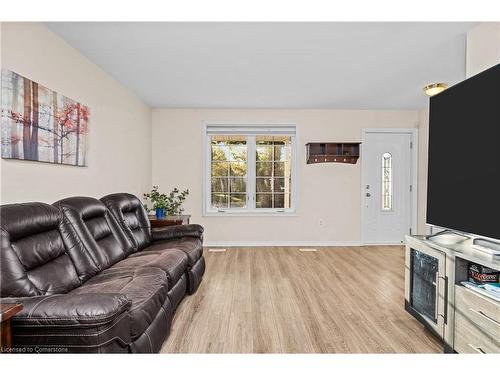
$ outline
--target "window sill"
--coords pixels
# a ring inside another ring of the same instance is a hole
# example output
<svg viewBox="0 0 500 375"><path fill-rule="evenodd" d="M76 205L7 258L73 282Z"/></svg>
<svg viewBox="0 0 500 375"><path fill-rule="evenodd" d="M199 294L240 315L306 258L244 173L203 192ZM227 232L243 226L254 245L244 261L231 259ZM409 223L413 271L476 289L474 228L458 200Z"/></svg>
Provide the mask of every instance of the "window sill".
<svg viewBox="0 0 500 375"><path fill-rule="evenodd" d="M205 217L297 217L299 216L296 211L282 212L231 212L227 211L225 212L204 212L202 216Z"/></svg>

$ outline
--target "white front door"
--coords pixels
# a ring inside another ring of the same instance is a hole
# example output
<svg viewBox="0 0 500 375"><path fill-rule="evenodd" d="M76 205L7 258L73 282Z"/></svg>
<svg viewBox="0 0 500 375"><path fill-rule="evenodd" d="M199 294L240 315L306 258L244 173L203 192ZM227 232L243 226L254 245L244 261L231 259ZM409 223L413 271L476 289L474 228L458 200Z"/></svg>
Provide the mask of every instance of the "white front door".
<svg viewBox="0 0 500 375"><path fill-rule="evenodd" d="M363 221L362 229L363 242L367 244L374 244L381 243L385 244L400 243L404 242L404 234L410 234L412 202L412 154L411 145L413 141L413 133L397 132L372 132L366 131L362 147L363 169L362 187Z"/></svg>

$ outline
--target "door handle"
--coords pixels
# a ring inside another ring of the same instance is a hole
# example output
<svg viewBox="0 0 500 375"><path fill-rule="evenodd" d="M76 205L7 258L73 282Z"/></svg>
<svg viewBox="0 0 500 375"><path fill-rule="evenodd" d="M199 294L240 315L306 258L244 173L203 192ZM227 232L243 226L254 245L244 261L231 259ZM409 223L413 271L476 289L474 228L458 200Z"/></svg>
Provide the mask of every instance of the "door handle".
<svg viewBox="0 0 500 375"><path fill-rule="evenodd" d="M371 197L371 193L366 193L366 197Z"/></svg>

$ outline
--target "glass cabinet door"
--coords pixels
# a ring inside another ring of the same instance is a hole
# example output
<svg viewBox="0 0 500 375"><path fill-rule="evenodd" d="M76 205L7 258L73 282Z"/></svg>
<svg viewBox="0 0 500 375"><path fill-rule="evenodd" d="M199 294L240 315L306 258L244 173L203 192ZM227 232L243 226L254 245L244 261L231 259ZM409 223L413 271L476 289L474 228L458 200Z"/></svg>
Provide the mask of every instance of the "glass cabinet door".
<svg viewBox="0 0 500 375"><path fill-rule="evenodd" d="M436 258L424 253L411 249L411 270L410 305L418 312L436 324L438 319L437 312L437 280L439 268L439 260Z"/></svg>

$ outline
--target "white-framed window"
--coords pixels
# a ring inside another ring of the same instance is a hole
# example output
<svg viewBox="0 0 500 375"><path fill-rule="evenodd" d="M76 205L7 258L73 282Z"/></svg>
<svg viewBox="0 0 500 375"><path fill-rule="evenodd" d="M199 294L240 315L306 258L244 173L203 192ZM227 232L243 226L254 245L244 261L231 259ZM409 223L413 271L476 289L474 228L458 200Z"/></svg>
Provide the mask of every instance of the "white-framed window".
<svg viewBox="0 0 500 375"><path fill-rule="evenodd" d="M295 212L296 202L296 125L272 125L206 124L204 129L205 133L204 174L204 214L209 215L242 214L283 214Z"/></svg>

